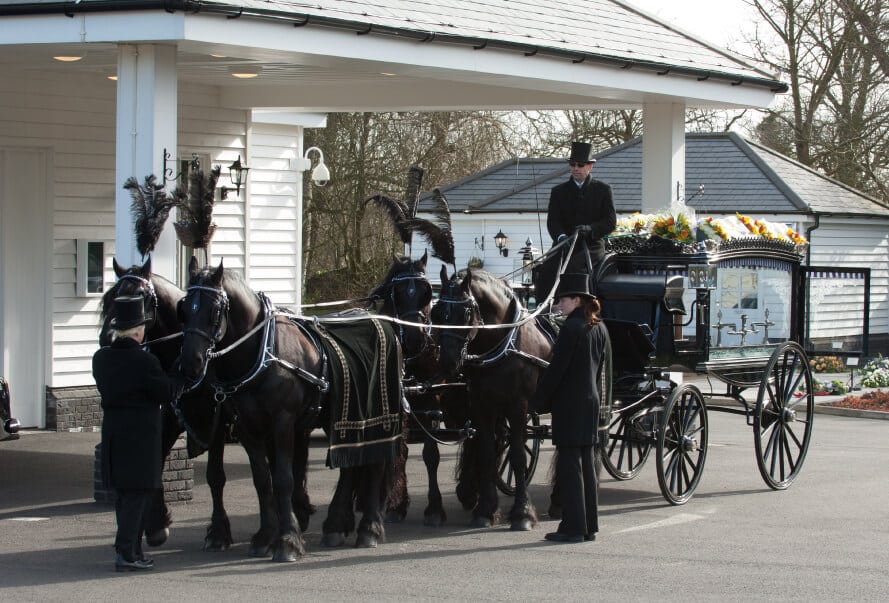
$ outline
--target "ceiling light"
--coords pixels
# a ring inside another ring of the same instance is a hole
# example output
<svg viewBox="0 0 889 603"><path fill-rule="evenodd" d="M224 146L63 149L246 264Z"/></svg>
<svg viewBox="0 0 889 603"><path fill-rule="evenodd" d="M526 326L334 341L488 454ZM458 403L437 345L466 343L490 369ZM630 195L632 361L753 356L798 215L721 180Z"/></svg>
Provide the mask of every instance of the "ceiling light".
<svg viewBox="0 0 889 603"><path fill-rule="evenodd" d="M248 79L257 77L262 71L262 65L236 65L229 67L229 73L234 77L242 79Z"/></svg>
<svg viewBox="0 0 889 603"><path fill-rule="evenodd" d="M59 55L52 57L56 60L63 62L73 62L81 60L83 57L83 55Z"/></svg>
<svg viewBox="0 0 889 603"><path fill-rule="evenodd" d="M113 81L118 81L118 77L117 74L109 74L105 76L107 77L106 78Z"/></svg>
<svg viewBox="0 0 889 603"><path fill-rule="evenodd" d="M384 76L394 76L398 75L396 73L386 72L381 72L380 74Z"/></svg>
<svg viewBox="0 0 889 603"><path fill-rule="evenodd" d="M222 58L226 58L226 55L220 54L215 54L211 53L209 56L213 58L221 59Z"/></svg>

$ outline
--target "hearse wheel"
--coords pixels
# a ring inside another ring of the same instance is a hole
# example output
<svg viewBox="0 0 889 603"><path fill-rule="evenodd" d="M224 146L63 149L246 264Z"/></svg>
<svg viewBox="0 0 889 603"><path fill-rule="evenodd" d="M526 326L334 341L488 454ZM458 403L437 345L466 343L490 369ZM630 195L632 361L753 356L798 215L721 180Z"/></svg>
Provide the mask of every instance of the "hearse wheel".
<svg viewBox="0 0 889 603"><path fill-rule="evenodd" d="M673 505L682 505L690 499L699 483L703 472L707 453L708 437L707 412L701 392L694 385L684 384L675 388L671 393L665 405L662 421L657 436L657 476L661 491L665 499Z"/></svg>
<svg viewBox="0 0 889 603"><path fill-rule="evenodd" d="M796 342L788 341L781 344L772 354L759 388L754 418L754 436L758 467L762 477L769 487L776 490L786 489L799 473L802 467L811 438L814 413L813 379L806 354Z"/></svg>
<svg viewBox="0 0 889 603"><path fill-rule="evenodd" d="M602 463L606 470L614 479L622 481L632 479L638 474L648 457L651 447L651 437L647 435L645 425L651 421L652 416L650 412L624 411L620 408L618 403L617 407L613 406L610 421L608 427L608 437L602 448Z"/></svg>

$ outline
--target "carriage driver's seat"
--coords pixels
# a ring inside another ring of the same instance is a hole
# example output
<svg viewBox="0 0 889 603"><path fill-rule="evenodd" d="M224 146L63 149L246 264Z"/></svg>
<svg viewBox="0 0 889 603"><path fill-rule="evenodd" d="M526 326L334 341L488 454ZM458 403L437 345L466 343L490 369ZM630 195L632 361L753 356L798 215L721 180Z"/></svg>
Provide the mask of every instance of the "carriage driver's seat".
<svg viewBox="0 0 889 603"><path fill-rule="evenodd" d="M669 338L672 343L672 327L675 315L685 315L686 311L682 297L684 292L683 277L678 275L657 274L653 275L625 274L612 272L599 278L597 292L602 308L602 318L636 323L649 340L653 348L652 352L656 352ZM659 340L662 333L665 337L664 341Z"/></svg>

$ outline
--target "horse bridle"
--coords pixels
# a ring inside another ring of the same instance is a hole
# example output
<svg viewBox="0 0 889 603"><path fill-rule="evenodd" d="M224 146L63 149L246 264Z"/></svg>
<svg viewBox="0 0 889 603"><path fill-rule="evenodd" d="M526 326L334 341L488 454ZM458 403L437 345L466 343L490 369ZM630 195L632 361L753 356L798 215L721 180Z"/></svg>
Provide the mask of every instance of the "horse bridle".
<svg viewBox="0 0 889 603"><path fill-rule="evenodd" d="M404 281L408 282L407 296L412 299L417 292L415 281L422 281L428 285L428 280L424 272L411 272L397 275L391 279L388 288L388 298L391 304L394 316L400 320L412 322L410 319L414 317L418 318L416 329L420 330L423 335L423 345L417 354L404 360L409 360L422 354L429 346L431 342L431 327L428 315L420 308L399 313L395 297L395 284ZM398 323L399 329L398 338L403 342L405 325Z"/></svg>
<svg viewBox="0 0 889 603"><path fill-rule="evenodd" d="M209 351L212 352L225 334L226 326L226 318L229 308L229 299L224 289L198 285L194 285L187 288L185 297L179 301L177 310L180 320L185 324L184 306L191 297L192 312L197 312L200 306L200 297L203 291L213 295L216 310L210 325L212 333L194 327L183 329L184 334L193 333L210 341Z"/></svg>
<svg viewBox="0 0 889 603"><path fill-rule="evenodd" d="M459 298L452 296L445 295L440 297L436 302L447 304L443 317L444 320L450 320L450 306L464 306L464 322L461 326L483 326L484 322L477 302L472 294L467 294L466 298ZM440 337L452 337L462 341L460 356L461 360L466 359L468 352L468 347L478 332L477 328L471 329L464 335L461 334L462 329L455 332L442 325Z"/></svg>

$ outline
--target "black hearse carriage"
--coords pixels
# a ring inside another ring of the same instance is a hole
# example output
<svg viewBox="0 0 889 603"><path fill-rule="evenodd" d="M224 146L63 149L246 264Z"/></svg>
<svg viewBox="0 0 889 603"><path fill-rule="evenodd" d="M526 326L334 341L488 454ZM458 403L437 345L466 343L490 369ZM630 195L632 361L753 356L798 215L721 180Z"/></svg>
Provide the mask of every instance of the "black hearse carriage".
<svg viewBox="0 0 889 603"><path fill-rule="evenodd" d="M700 481L706 457L708 437L707 411L740 414L752 428L758 467L764 481L773 489L786 489L801 470L811 438L814 403L813 379L806 352L858 356L867 355L867 309L869 302L869 270L802 267L803 248L788 241L751 237L686 245L658 237L612 237L607 244L610 252L598 271L598 292L612 345L610 383L604 384L600 437L603 466L618 481L636 477L653 447L656 451L658 481L664 497L674 505L688 501ZM847 331L816 337L824 328L809 322L815 307L825 303L825 292L841 290L853 303L845 303ZM724 392L703 392L695 385L670 378L682 372L704 373L725 384ZM842 279L842 288L829 284Z"/></svg>

